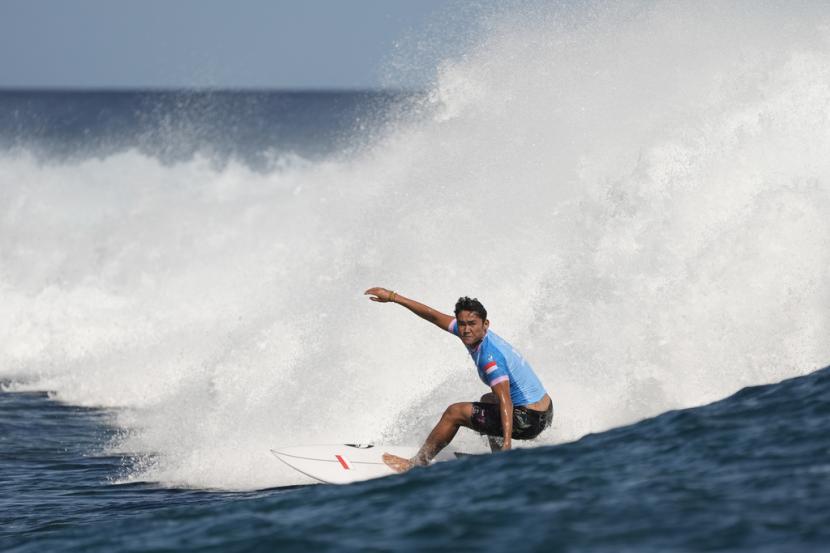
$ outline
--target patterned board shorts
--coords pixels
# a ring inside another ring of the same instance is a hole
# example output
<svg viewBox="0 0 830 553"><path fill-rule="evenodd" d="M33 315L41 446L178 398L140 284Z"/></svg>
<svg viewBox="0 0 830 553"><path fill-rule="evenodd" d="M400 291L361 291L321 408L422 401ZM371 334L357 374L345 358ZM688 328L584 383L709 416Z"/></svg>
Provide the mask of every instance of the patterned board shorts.
<svg viewBox="0 0 830 553"><path fill-rule="evenodd" d="M553 417L552 403L545 412L529 409L523 406L514 406L512 439L528 440L536 437L551 424ZM473 402L471 425L473 429L482 434L499 437L503 434L499 404L492 403Z"/></svg>

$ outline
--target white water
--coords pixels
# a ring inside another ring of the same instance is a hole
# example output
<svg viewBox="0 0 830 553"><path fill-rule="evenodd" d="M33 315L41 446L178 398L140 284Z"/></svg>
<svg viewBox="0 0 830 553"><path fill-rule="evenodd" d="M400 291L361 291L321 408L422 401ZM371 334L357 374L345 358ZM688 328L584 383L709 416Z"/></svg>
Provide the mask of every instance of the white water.
<svg viewBox="0 0 830 553"><path fill-rule="evenodd" d="M747 385L779 380L827 365L830 354L830 29L821 8L747 4L685 7L670 3L576 10L520 10L486 20L478 46L440 66L427 120L391 129L375 146L350 160L334 160L258 174L233 164L218 171L206 158L169 167L134 152L80 163L41 163L22 152L0 156L0 378L14 381L10 389L46 389L68 403L112 407L124 434L114 450L147 456L126 478L198 487L258 488L300 481L267 453L275 445L335 441L419 442L449 402L475 398L484 391L461 345L398 307L371 303L360 294L371 285L386 286L447 311L462 293L483 299L495 329L528 357L553 395L557 421L540 443L560 442L677 408L709 402ZM464 449L481 447L479 439L464 430L459 438Z"/></svg>

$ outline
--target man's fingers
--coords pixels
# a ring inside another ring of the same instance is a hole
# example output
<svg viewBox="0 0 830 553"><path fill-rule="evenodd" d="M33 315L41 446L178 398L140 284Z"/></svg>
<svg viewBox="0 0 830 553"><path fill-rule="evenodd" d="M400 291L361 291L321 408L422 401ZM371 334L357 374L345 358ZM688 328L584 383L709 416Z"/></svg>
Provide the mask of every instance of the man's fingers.
<svg viewBox="0 0 830 553"><path fill-rule="evenodd" d="M363 295L370 295L370 300L380 302L384 302L389 299L387 297L385 301L380 293L385 292L388 297L389 292L382 288L378 287L374 287L365 291Z"/></svg>
<svg viewBox="0 0 830 553"><path fill-rule="evenodd" d="M370 288L364 292L364 295L369 295L371 301L379 302L383 302L379 294L380 288Z"/></svg>

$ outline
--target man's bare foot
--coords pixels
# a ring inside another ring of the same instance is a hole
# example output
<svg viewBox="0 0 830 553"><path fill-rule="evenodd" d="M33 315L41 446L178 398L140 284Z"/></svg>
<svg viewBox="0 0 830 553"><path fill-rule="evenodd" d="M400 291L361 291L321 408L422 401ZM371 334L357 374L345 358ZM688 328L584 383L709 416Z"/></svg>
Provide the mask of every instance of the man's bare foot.
<svg viewBox="0 0 830 553"><path fill-rule="evenodd" d="M403 473L413 468L414 464L411 460L387 453L384 453L382 457L385 464L397 473Z"/></svg>

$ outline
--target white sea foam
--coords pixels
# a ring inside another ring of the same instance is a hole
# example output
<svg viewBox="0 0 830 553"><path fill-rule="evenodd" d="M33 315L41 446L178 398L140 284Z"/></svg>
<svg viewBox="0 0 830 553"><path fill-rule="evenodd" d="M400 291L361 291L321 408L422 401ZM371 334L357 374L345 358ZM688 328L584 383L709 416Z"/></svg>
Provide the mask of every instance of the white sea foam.
<svg viewBox="0 0 830 553"><path fill-rule="evenodd" d="M489 19L485 36L461 58L443 62L427 106L427 120L390 129L375 146L351 159L284 167L264 175L232 163L218 170L207 158L169 166L134 152L73 163L41 163L23 152L0 157L0 375L16 389L46 389L68 403L112 407L125 435L113 449L146 457L126 478L200 487L257 488L300 481L267 454L274 445L344 441L418 442L450 401L472 399L484 392L461 345L395 306L371 304L360 293L371 285L384 285L448 311L462 293L481 297L491 314L493 329L516 345L535 366L556 402L556 423L540 443L560 442L676 408L709 402L743 387L808 372L828 363L830 324L830 26L821 9L790 5L660 3L522 10ZM478 439L462 431L464 448L481 447Z"/></svg>

